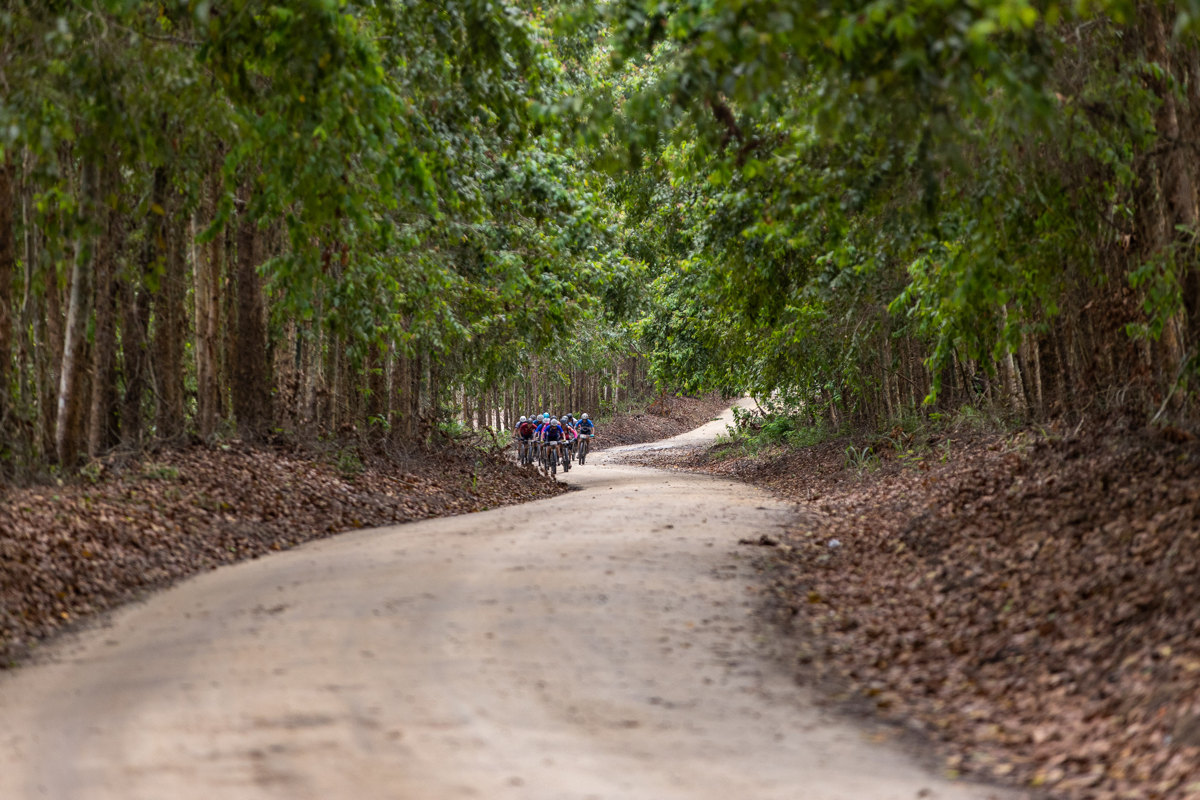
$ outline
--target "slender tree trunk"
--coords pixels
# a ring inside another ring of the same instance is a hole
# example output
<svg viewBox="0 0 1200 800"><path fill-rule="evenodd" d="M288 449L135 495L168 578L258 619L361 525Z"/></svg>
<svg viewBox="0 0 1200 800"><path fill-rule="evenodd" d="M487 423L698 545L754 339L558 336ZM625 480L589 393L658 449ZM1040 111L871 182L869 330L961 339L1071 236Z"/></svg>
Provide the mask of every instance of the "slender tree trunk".
<svg viewBox="0 0 1200 800"><path fill-rule="evenodd" d="M95 319L88 452L93 457L111 449L119 442L120 433L119 399L117 389L117 335L118 285L116 279L116 260L123 243L123 227L119 214L114 210L102 211L106 221L97 246L95 285ZM104 180L105 192L114 186L119 177L116 169L108 169Z"/></svg>
<svg viewBox="0 0 1200 800"><path fill-rule="evenodd" d="M411 359L406 352L400 351L397 355L397 361L393 389L394 395L392 405L393 410L392 431L395 439L412 440L412 395L413 374Z"/></svg>
<svg viewBox="0 0 1200 800"><path fill-rule="evenodd" d="M892 399L892 386L897 382L892 373L893 358L889 330L885 320L880 352L881 389L884 408L888 420L898 417L898 410L894 405Z"/></svg>
<svg viewBox="0 0 1200 800"><path fill-rule="evenodd" d="M26 152L23 162L20 196L24 236L23 246L24 268L19 326L22 350L20 366L24 376L20 381L21 399L24 408L38 408L40 400L39 345L45 328L36 294L35 282L39 276L37 267L39 257L37 247L39 239L37 220L34 214L32 182L27 178L33 168L32 155ZM39 442L36 436L28 442L30 459L34 458Z"/></svg>
<svg viewBox="0 0 1200 800"><path fill-rule="evenodd" d="M96 209L95 197L97 180L95 164L87 160L83 163L78 200L78 230L71 279L71 286L58 392L56 425L56 452L59 463L64 470L75 470L84 438L82 434L85 403L82 390L86 368L87 327L91 313L92 286Z"/></svg>
<svg viewBox="0 0 1200 800"><path fill-rule="evenodd" d="M1072 366L1072 361L1069 349L1068 331L1074 322L1070 321L1058 326L1054 339L1059 368L1059 382L1062 393L1062 411L1073 411L1076 405L1075 400L1077 388Z"/></svg>
<svg viewBox="0 0 1200 800"><path fill-rule="evenodd" d="M1168 237L1178 240L1181 229L1187 232L1184 236L1194 236L1200 221L1193 172L1193 161L1190 150L1181 145L1181 117L1186 117L1187 107L1180 107L1176 86L1164 80L1155 80L1155 89L1161 101L1154 121L1164 148L1161 158L1162 190L1169 214ZM1150 60L1158 63L1165 73L1178 76L1161 10L1157 3L1146 3L1141 7L1147 40L1147 54ZM1183 298L1187 315L1187 340L1193 345L1200 336L1200 274L1193 259L1184 265Z"/></svg>
<svg viewBox="0 0 1200 800"><path fill-rule="evenodd" d="M165 168L159 166L153 173L150 206L152 210L146 219L145 241L142 258L142 272L139 280L126 282L124 295L121 346L125 387L121 414L122 442L125 447L139 447L143 437L143 403L155 371L150 360L150 324L152 317L151 293L149 289L164 269L165 247L164 221L162 211L166 202L167 178Z"/></svg>
<svg viewBox="0 0 1200 800"><path fill-rule="evenodd" d="M317 404L318 388L321 372L320 368L323 339L322 326L309 323L307 334L304 340L306 355L306 360L304 388L303 418L304 425L311 428L319 425ZM394 362L390 371L392 382L390 390L395 393L396 366ZM393 399L389 405L389 418L395 431L395 420L392 416L396 407Z"/></svg>
<svg viewBox="0 0 1200 800"><path fill-rule="evenodd" d="M237 240L237 318L234 350L236 355L233 372L233 408L240 436L251 441L261 439L269 431L270 417L269 397L270 383L266 351L265 309L260 280L257 272L258 260L256 223L244 213L239 221ZM248 202L248 191L243 191L243 199Z"/></svg>
<svg viewBox="0 0 1200 800"><path fill-rule="evenodd" d="M171 215L160 228L165 234L164 247L163 272L155 305L155 325L153 346L155 357L154 374L156 385L156 434L159 439L172 442L178 441L185 433L184 345L187 329L185 304L186 294L186 247L185 240L186 220L178 211L177 202L170 202Z"/></svg>
<svg viewBox="0 0 1200 800"><path fill-rule="evenodd" d="M8 151L0 159L0 439L7 438L9 403L11 393L9 381L13 342L12 294L13 278L16 272L15 237L16 232L15 217L16 197L14 176L15 170Z"/></svg>
<svg viewBox="0 0 1200 800"><path fill-rule="evenodd" d="M1045 411L1042 378L1042 372L1038 339L1036 336L1030 335L1027 342L1030 364L1030 368L1033 380L1033 393L1035 413L1040 417L1044 417Z"/></svg>
<svg viewBox="0 0 1200 800"><path fill-rule="evenodd" d="M43 376L40 406L42 426L43 452L57 457L56 431L57 405L61 372L61 360L64 344L64 336L61 289L58 279L58 266L49 258L44 266L45 292L44 298L45 306L43 329L41 338L42 356L38 372Z"/></svg>
<svg viewBox="0 0 1200 800"><path fill-rule="evenodd" d="M195 260L194 288L195 348L197 398L197 424L199 435L206 441L215 435L220 420L219 375L219 341L220 277L222 273L223 236L218 235L203 247ZM212 168L202 220L206 224L215 217L221 185L219 170L215 164Z"/></svg>
<svg viewBox="0 0 1200 800"><path fill-rule="evenodd" d="M340 337L334 336L329 358L329 373L328 378L329 390L327 419L330 431L336 431L340 426L343 420L341 398L345 390L343 379L345 372L342 366L342 362L346 356L341 346Z"/></svg>
<svg viewBox="0 0 1200 800"><path fill-rule="evenodd" d="M142 438L143 415L142 408L148 381L149 365L147 344L150 313L150 300L148 291L131 280L122 281L122 334L121 349L124 390L121 407L121 439L123 447L132 448L139 446Z"/></svg>
<svg viewBox="0 0 1200 800"><path fill-rule="evenodd" d="M218 389L220 393L219 400L220 407L219 414L222 420L233 420L232 388L236 363L236 328L238 295L236 291L238 262L237 255L238 232L236 224L228 224L225 229L222 261L224 270L221 285L225 288L220 297L221 315L218 328L220 340Z"/></svg>
<svg viewBox="0 0 1200 800"><path fill-rule="evenodd" d="M418 353L418 395L419 411L418 416L421 427L420 435L424 436L430 433L430 421L432 417L432 410L433 404L430 356L424 351Z"/></svg>

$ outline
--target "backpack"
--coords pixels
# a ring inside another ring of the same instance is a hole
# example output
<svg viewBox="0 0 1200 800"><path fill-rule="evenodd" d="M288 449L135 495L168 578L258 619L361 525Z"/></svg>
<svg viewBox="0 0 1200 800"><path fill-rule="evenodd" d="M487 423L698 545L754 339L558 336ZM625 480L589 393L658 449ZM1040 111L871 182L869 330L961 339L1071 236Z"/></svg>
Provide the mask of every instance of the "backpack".
<svg viewBox="0 0 1200 800"><path fill-rule="evenodd" d="M531 422L527 421L519 425L518 432L522 437L529 437L533 435L537 427Z"/></svg>

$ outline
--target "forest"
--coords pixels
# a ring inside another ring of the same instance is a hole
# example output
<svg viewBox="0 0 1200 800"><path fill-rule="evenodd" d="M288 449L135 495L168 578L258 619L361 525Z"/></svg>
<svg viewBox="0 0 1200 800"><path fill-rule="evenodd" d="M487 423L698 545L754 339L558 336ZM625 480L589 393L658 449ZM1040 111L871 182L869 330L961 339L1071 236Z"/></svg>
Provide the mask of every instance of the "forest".
<svg viewBox="0 0 1200 800"><path fill-rule="evenodd" d="M767 548L758 591L805 677L937 743L954 772L1071 798L1200 797L1200 449L1200 0L607 0L91 0L0 0L0 667L11 665L67 625L195 573L347 530L478 511L561 494L569 487L517 466L502 447L520 415L590 412L607 444L651 441L691 429L748 396L726 436L707 449L638 455L644 465L713 473L768 489L794 505L794 521L739 545ZM554 535L576 535L589 515L582 510Z"/></svg>
<svg viewBox="0 0 1200 800"><path fill-rule="evenodd" d="M796 4L778 2L410 3L319 0L78 4L6 0L0 19L0 469L8 478L78 466L109 451L232 434L248 439L366 429L412 441L448 419L503 426L536 405L610 406L631 390L748 392L815 421L880 426L900 415L988 402L1024 419L1112 411L1181 424L1193 420L1200 299L1195 134L1200 124L1198 10L1187 4L1002 0Z"/></svg>

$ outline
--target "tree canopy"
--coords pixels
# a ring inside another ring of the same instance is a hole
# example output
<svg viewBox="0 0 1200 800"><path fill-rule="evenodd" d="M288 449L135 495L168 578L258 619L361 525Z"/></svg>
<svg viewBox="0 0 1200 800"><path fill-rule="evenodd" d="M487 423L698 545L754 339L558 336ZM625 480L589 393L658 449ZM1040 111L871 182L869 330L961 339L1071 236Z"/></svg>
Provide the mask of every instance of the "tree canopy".
<svg viewBox="0 0 1200 800"><path fill-rule="evenodd" d="M628 245L656 267L651 310L639 325L651 343L656 376L676 385L750 389L757 394L872 421L924 402L968 403L984 394L1022 414L1066 413L1097 402L1154 410L1171 394L1180 413L1193 378L1200 308L1194 244L1197 221L1195 168L1185 156L1198 120L1194 8L1156 3L878 2L823 4L708 2L624 4L614 10L611 79L598 106L614 120L611 148L638 177L622 182L621 203L634 219Z"/></svg>
<svg viewBox="0 0 1200 800"><path fill-rule="evenodd" d="M439 421L547 403L613 402L644 367L661 389L747 391L838 420L878 421L924 404L993 401L1030 416L1077 411L1095 402L1181 418L1191 413L1200 318L1194 133L1200 129L1198 10L1189 4L964 0L797 3L708 0L549 4L466 0L444 3L333 0L52 3L6 0L0 8L0 410L6 472L55 461L72 468L83 454L236 427L245 436L372 426L391 436L422 437Z"/></svg>

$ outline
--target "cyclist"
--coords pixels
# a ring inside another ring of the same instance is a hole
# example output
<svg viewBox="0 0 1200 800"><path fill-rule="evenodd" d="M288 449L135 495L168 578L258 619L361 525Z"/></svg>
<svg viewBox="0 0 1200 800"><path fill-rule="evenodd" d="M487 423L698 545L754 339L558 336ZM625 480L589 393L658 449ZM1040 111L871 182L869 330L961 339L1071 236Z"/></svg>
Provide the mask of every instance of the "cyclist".
<svg viewBox="0 0 1200 800"><path fill-rule="evenodd" d="M561 421L567 443L567 456L568 460L574 456L577 443L578 433L572 415L568 414Z"/></svg>
<svg viewBox="0 0 1200 800"><path fill-rule="evenodd" d="M541 429L540 438L544 448L549 448L549 457L557 461L559 453L559 446L564 438L564 432L557 419L552 419Z"/></svg>
<svg viewBox="0 0 1200 800"><path fill-rule="evenodd" d="M525 416L521 416L515 431L519 444L519 459L522 464L528 463L532 460L531 448L536 429L534 422Z"/></svg>
<svg viewBox="0 0 1200 800"><path fill-rule="evenodd" d="M587 437L591 437L595 435L595 428L594 424L587 413L582 413L576 427L578 434ZM590 445L585 442L579 446L579 463L583 463Z"/></svg>
<svg viewBox="0 0 1200 800"><path fill-rule="evenodd" d="M541 460L545 451L543 433L549 422L549 418L545 413L535 418L536 423L535 432L535 446L538 458Z"/></svg>
<svg viewBox="0 0 1200 800"><path fill-rule="evenodd" d="M562 433L562 443L560 453L564 471L569 471L571 462L574 439L577 435L574 430L565 422L565 418L561 418L556 421Z"/></svg>

